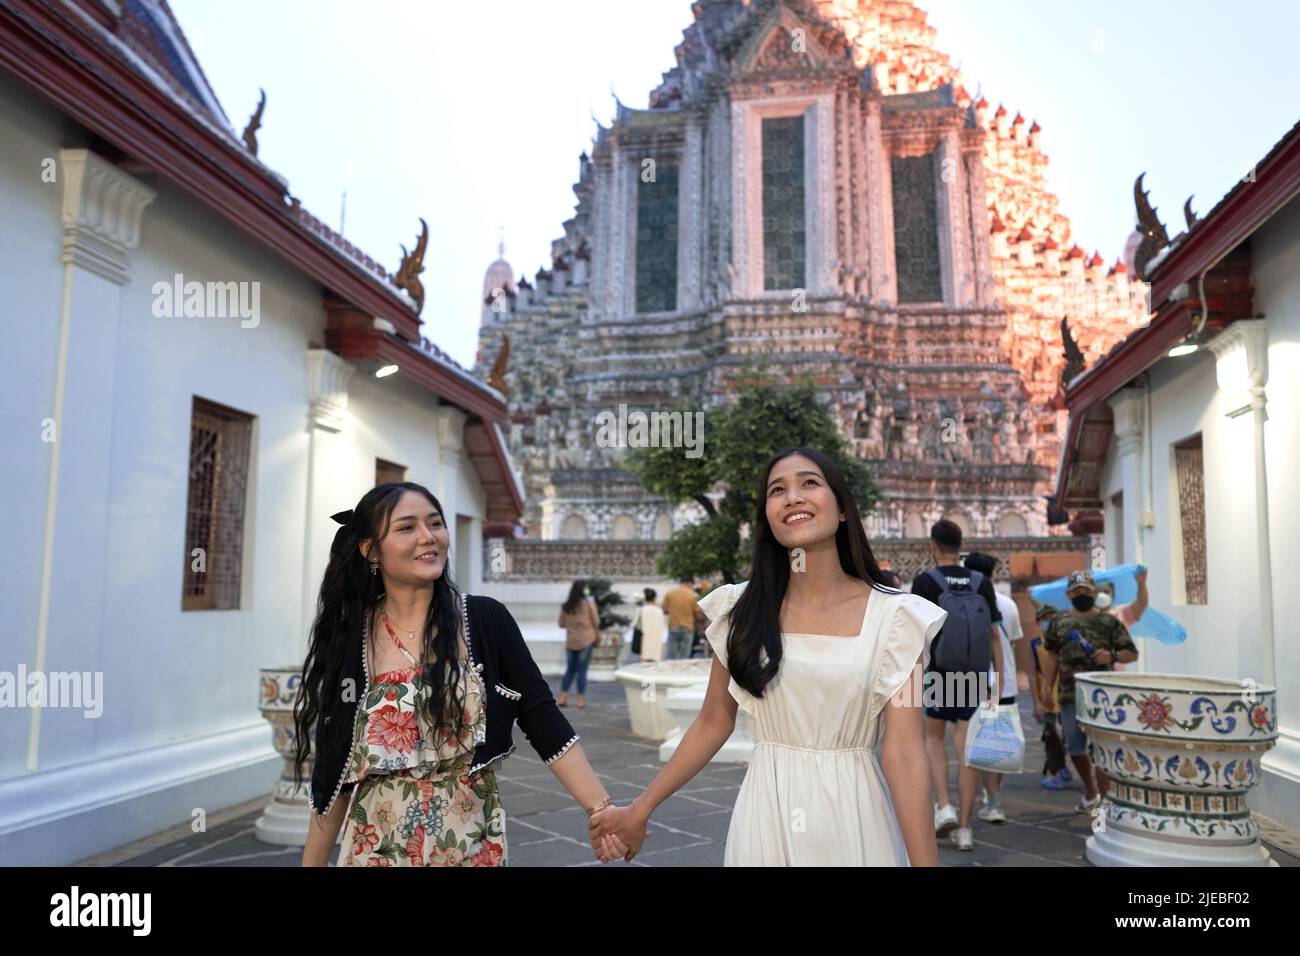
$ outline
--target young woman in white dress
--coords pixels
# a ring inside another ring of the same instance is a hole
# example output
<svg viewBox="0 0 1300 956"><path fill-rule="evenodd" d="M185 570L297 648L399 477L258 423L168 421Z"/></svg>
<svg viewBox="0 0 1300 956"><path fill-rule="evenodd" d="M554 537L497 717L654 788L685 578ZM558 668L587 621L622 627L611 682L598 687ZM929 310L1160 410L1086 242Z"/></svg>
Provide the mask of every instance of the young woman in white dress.
<svg viewBox="0 0 1300 956"><path fill-rule="evenodd" d="M757 497L750 581L716 588L699 603L710 621L706 634L714 655L705 702L668 764L629 806L609 809L591 821L591 842L602 860L623 849L629 861L640 851L653 810L705 768L734 730L738 709L745 710L755 747L732 814L724 865L937 865L922 715L922 674L928 647L947 614L926 600L889 588L872 554L850 489L836 464L816 450L795 447L778 453L763 471Z"/></svg>

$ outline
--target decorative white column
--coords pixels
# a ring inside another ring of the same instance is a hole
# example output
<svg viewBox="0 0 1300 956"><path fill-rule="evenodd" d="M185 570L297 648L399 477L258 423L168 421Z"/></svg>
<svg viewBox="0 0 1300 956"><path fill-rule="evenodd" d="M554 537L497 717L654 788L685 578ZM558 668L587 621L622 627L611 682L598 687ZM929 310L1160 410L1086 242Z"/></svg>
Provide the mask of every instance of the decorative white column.
<svg viewBox="0 0 1300 956"><path fill-rule="evenodd" d="M435 492L442 505L446 522L452 536L452 554L457 557L464 555L467 561L473 561L473 549L453 539L460 533L457 518L459 507L459 475L466 460L463 436L468 414L460 409L447 405L436 409L434 431L438 452L437 478ZM460 589L468 590L472 582L472 568L457 568L453 569Z"/></svg>
<svg viewBox="0 0 1300 956"><path fill-rule="evenodd" d="M303 573L302 650L305 654L307 632L315 615L316 593L329 557L329 545L338 526L328 516L347 507L331 496L332 489L325 478L332 473L332 459L339 450L337 437L343 432L347 418L348 388L355 367L326 348L314 348L307 351L308 373L308 455Z"/></svg>
<svg viewBox="0 0 1300 956"><path fill-rule="evenodd" d="M278 845L305 846L311 815L308 786L315 758L311 754L303 767L303 785L294 785L295 731L292 712L301 683L301 662L305 657L310 628L315 615L317 594L329 557L329 548L338 525L328 516L347 507L330 498L332 489L326 477L334 471L333 457L344 451L337 439L345 427L349 383L355 368L326 348L308 349L308 454L305 502L302 601L298 661L262 668L259 674L259 711L272 726L274 747L283 759L280 776L273 788L271 800L255 824L254 835L259 841Z"/></svg>
<svg viewBox="0 0 1300 956"><path fill-rule="evenodd" d="M1142 514L1144 506L1142 458L1145 444L1143 389L1131 387L1122 389L1107 400L1114 413L1114 431L1118 444L1125 506L1123 512L1124 518L1123 541L1132 543L1132 556L1126 553L1125 558L1138 563L1143 562L1144 552Z"/></svg>
<svg viewBox="0 0 1300 956"><path fill-rule="evenodd" d="M130 281L130 252L137 248L143 211L156 196L155 192L90 151L81 149L60 151L60 168L64 177L63 209L62 262L74 264L119 286Z"/></svg>
<svg viewBox="0 0 1300 956"><path fill-rule="evenodd" d="M1250 413L1254 428L1254 478L1256 513L1256 533L1262 654L1265 683L1275 684L1277 680L1267 473L1265 450L1265 425L1267 418L1268 345L1266 320L1236 321L1206 345L1216 358L1216 376L1226 416L1233 419Z"/></svg>
<svg viewBox="0 0 1300 956"><path fill-rule="evenodd" d="M435 422L435 436L437 444L439 464L437 477L436 492L447 513L447 520L453 523L456 510L456 483L460 468L464 460L463 430L469 414L453 406L447 405L438 408L434 414Z"/></svg>
<svg viewBox="0 0 1300 956"><path fill-rule="evenodd" d="M87 573L87 568L102 567L107 552L115 379L121 312L121 286L131 281L131 253L138 245L143 210L156 196L152 190L88 150L60 150L57 171L62 180L61 255L64 271L54 389L49 410L53 425L42 559L41 582L33 671L45 671L48 659L58 666L75 657L77 671L99 671L100 644L86 637L100 634L105 575ZM56 729L50 736L55 761L93 748L93 722L68 720L71 711L50 710L46 720ZM43 708L32 708L26 769L37 770ZM176 567L180 569L183 555L176 554ZM65 456L71 467L62 469Z"/></svg>

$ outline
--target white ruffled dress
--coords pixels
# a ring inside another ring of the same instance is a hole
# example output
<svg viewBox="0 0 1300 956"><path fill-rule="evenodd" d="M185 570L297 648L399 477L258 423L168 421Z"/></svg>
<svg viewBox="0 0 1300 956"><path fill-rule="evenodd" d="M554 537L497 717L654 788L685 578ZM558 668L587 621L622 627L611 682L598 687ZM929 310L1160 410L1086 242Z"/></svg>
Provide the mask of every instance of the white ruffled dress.
<svg viewBox="0 0 1300 956"><path fill-rule="evenodd" d="M917 661L927 661L931 642L947 613L915 594L872 591L860 634L855 637L786 633L779 672L757 699L730 679L729 691L746 714L755 747L732 814L724 858L725 866L907 866L909 861L875 749L883 731L885 707L892 696L906 684ZM730 611L748 582L714 588L698 605L710 620L705 636L725 667Z"/></svg>

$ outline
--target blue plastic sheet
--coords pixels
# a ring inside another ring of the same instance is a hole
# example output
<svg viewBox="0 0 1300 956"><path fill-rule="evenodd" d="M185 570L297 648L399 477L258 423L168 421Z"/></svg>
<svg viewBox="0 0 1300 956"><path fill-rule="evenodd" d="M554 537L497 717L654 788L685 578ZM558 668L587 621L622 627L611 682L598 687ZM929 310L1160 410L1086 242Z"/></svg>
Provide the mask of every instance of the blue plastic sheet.
<svg viewBox="0 0 1300 956"><path fill-rule="evenodd" d="M1138 592L1136 575L1146 569L1140 564L1125 564L1116 567L1092 572L1094 579L1098 585L1109 582L1114 584L1114 598L1113 602L1115 606L1131 603L1136 600ZM1060 610L1069 610L1072 606L1066 594L1068 580L1068 576L1049 582L1033 586L1029 590L1031 598L1040 604L1045 604Z"/></svg>
<svg viewBox="0 0 1300 956"><path fill-rule="evenodd" d="M1166 644L1179 644L1185 641L1187 636L1186 629L1177 621L1149 605L1130 632L1133 636L1151 638ZM1111 568L1093 571L1093 577L1098 585L1109 582L1114 586L1113 607L1136 601L1138 591L1136 575L1146 569L1140 564L1125 564ZM1066 593L1069 576L1030 587L1029 595L1035 602L1062 610L1068 610L1072 607Z"/></svg>
<svg viewBox="0 0 1300 956"><path fill-rule="evenodd" d="M1186 629L1177 621L1148 605L1144 613L1130 630L1130 634L1135 637L1149 637L1165 644L1180 644L1186 640L1187 634Z"/></svg>

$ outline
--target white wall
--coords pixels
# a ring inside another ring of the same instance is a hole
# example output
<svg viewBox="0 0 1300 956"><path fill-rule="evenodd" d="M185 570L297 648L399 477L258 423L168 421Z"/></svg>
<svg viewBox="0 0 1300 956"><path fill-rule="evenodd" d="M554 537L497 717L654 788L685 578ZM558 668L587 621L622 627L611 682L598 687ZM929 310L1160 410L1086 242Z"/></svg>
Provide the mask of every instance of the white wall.
<svg viewBox="0 0 1300 956"><path fill-rule="evenodd" d="M1280 732L1279 746L1264 761L1269 771L1254 803L1260 811L1300 832L1300 589L1290 584L1290 574L1300 563L1300 512L1294 504L1294 490L1300 480L1300 200L1294 199L1257 232L1252 240L1253 272L1256 311L1266 317L1269 342L1268 422L1265 427L1265 450L1269 483L1269 516L1273 586L1273 610Z"/></svg>
<svg viewBox="0 0 1300 956"><path fill-rule="evenodd" d="M61 454L44 671L103 672L103 716L88 720L79 709L42 708L33 769L28 766L34 710L0 707L0 862L66 863L190 819L196 807L210 812L269 793L281 765L257 708L259 667L301 662L307 645L304 608L313 602L335 527L328 514L351 507L373 484L376 456L408 464L410 477L445 495L452 528L457 513L472 517L470 554L477 554L486 500L467 459L439 455L439 417L465 418L458 410L439 412L437 398L396 376L377 382L366 370L353 374L343 430L327 439L316 499L338 504L308 516L308 349L322 344L325 318L320 286L157 177L137 176L158 195L146 209L127 284L118 286L81 268L72 269L67 404L58 439ZM40 183L41 160L68 145L63 120L6 79L0 77L0 273L4 278L8 345L0 361L5 393L1 434L14 453L0 473L15 546L3 550L0 671L35 667L52 446L41 441L41 419L53 416L64 286L60 247L63 183ZM192 398L197 395L255 416L246 503L242 597L238 610L181 611ZM186 281L258 282L261 312L256 327L243 327L239 318L157 318L152 285L178 274ZM477 586L481 572L472 566L467 582Z"/></svg>
<svg viewBox="0 0 1300 956"><path fill-rule="evenodd" d="M1231 419L1217 385L1214 356L1205 348L1189 356L1162 359L1151 370L1151 432L1142 455L1142 475L1151 474L1150 504L1156 527L1142 530L1138 543L1125 541L1124 559L1147 564L1151 605L1181 622L1190 634L1184 645L1170 646L1149 640L1140 642L1140 670L1267 681L1262 588L1254 475L1254 422L1250 414ZM1264 761L1271 771L1250 799L1258 811L1300 831L1300 590L1287 585L1289 571L1300 562L1300 515L1290 501L1300 477L1300 304L1300 203L1294 200L1252 239L1256 310L1267 319L1270 367L1266 440L1277 689L1280 733L1278 748ZM1203 435L1208 601L1204 606L1185 603L1178 491L1173 445L1199 432ZM1126 488L1114 439L1100 478L1103 501L1122 488L1125 512L1146 507L1147 488ZM1116 530L1106 527L1107 550L1113 548Z"/></svg>
<svg viewBox="0 0 1300 956"><path fill-rule="evenodd" d="M45 516L52 446L42 440L42 420L53 415L55 357L59 338L59 309L63 275L60 259L59 229L62 185L41 182L42 159L57 156L61 133L61 117L34 99L23 95L8 74L0 74L0 209L0 298L6 343L0 350L0 430L5 442L5 464L0 469L0 495L8 505L7 531L12 546L0 549L0 670L16 673L18 663L34 653L38 622ZM30 711L0 709L0 778L21 772L26 761Z"/></svg>

